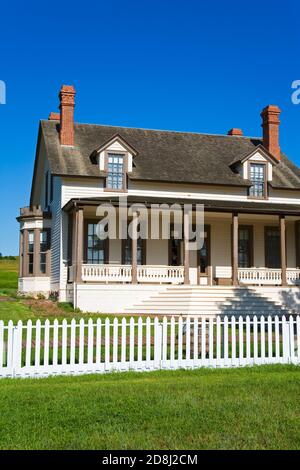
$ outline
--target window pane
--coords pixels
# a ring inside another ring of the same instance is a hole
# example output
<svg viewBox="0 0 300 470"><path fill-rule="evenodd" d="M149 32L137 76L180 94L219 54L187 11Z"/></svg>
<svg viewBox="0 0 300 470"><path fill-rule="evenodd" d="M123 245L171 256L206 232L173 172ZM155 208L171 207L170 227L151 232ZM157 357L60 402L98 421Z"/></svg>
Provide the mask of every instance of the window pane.
<svg viewBox="0 0 300 470"><path fill-rule="evenodd" d="M238 261L239 267L244 268L249 268L251 263L251 243L250 228L244 228L240 227L239 230L238 252Z"/></svg>
<svg viewBox="0 0 300 470"><path fill-rule="evenodd" d="M250 164L250 179L252 183L252 185L250 189L250 195L256 197L264 197L265 195L265 165L261 164Z"/></svg>
<svg viewBox="0 0 300 470"><path fill-rule="evenodd" d="M46 272L46 253L41 253L40 256L40 272L43 274L47 273Z"/></svg>
<svg viewBox="0 0 300 470"><path fill-rule="evenodd" d="M122 189L123 187L124 180L123 176L124 170L124 155L114 154L108 154L108 169L107 186L108 188L117 189Z"/></svg>
<svg viewBox="0 0 300 470"><path fill-rule="evenodd" d="M29 274L33 274L33 254L29 254L29 261L28 268Z"/></svg>
<svg viewBox="0 0 300 470"><path fill-rule="evenodd" d="M133 264L132 263L132 239L128 238L124 240L124 242L123 246L124 252L123 256L124 264L129 265ZM143 241L140 237L137 240L137 263L138 265L142 265L143 259Z"/></svg>
<svg viewBox="0 0 300 470"><path fill-rule="evenodd" d="M103 233L104 229L104 226L102 226L97 223L88 223L88 232L87 247L88 245L87 254L87 262L91 264L104 264L105 260L105 240L100 239L97 234Z"/></svg>

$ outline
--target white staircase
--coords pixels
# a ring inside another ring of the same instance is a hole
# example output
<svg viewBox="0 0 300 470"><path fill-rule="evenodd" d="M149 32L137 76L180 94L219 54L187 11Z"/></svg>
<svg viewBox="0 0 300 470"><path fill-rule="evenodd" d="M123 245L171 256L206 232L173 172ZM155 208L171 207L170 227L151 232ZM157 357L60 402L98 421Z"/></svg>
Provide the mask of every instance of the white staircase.
<svg viewBox="0 0 300 470"><path fill-rule="evenodd" d="M223 286L214 286L210 287L202 286L169 286L164 290L152 295L148 298L138 303L134 303L132 307L124 309L124 313L131 314L168 315L199 315L203 316L232 315L289 315L293 312L284 306L279 302L261 294L256 288Z"/></svg>

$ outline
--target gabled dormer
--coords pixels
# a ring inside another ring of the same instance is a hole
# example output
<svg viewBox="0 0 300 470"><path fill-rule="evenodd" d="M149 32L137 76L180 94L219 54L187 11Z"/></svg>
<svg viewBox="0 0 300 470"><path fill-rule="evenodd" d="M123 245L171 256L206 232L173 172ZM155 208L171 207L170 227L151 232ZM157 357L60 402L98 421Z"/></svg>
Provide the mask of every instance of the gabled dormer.
<svg viewBox="0 0 300 470"><path fill-rule="evenodd" d="M94 163L98 164L100 173L105 174L105 189L108 191L127 191L127 175L131 173L134 165L133 160L138 152L118 134L116 134L92 153L91 159Z"/></svg>
<svg viewBox="0 0 300 470"><path fill-rule="evenodd" d="M266 199L268 196L268 183L272 182L273 168L279 163L276 157L274 157L271 153L267 151L263 145L258 145L252 152L241 158L235 159L230 165L234 170L240 174L240 176L251 183L249 187L248 194L249 198L260 199Z"/></svg>

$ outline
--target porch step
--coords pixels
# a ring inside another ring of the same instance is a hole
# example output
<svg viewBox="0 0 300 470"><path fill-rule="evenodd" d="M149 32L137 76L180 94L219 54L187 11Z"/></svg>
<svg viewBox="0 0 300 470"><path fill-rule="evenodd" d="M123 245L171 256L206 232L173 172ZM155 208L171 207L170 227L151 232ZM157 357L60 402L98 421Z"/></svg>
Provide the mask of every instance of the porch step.
<svg viewBox="0 0 300 470"><path fill-rule="evenodd" d="M254 288L242 287L222 286L168 286L166 289L150 296L150 297L139 303L133 304L131 308L125 308L124 313L156 314L169 315L188 314L210 316L225 315L229 316L234 315L240 316L253 315L289 315L293 312L286 308L279 302L266 297L257 292Z"/></svg>

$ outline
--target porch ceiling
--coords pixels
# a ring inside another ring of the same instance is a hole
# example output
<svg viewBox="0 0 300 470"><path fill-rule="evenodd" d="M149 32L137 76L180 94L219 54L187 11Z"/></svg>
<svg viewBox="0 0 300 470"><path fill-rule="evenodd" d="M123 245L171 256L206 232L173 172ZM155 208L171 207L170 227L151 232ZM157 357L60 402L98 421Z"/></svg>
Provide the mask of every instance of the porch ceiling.
<svg viewBox="0 0 300 470"><path fill-rule="evenodd" d="M253 214L288 215L300 217L300 205L292 204L278 204L266 202L242 201L219 201L192 199L184 199L176 200L169 198L160 199L152 197L143 198L126 194L127 202L129 204L138 203L143 204L149 207L153 204L161 204L163 203L171 205L175 203L180 205L187 204L204 204L204 210L208 212L225 212L230 213L235 212ZM109 202L114 205L118 205L120 200L120 196L110 196L106 194L104 197L86 198L72 198L62 209L67 212L76 206L82 207L85 206L96 206L103 202Z"/></svg>

